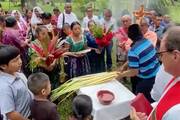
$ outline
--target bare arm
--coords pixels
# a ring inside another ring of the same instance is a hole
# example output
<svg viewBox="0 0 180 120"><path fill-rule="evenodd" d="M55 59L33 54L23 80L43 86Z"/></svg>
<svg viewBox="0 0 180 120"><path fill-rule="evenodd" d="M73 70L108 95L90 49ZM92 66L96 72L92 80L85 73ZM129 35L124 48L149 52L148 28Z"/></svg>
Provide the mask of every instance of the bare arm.
<svg viewBox="0 0 180 120"><path fill-rule="evenodd" d="M15 111L8 113L7 114L8 119L13 120L29 120L25 118L21 115L21 114Z"/></svg>
<svg viewBox="0 0 180 120"><path fill-rule="evenodd" d="M118 73L118 77L115 79L119 79L118 80L124 77L132 77L137 75L139 71L138 69L128 69L128 70Z"/></svg>
<svg viewBox="0 0 180 120"><path fill-rule="evenodd" d="M127 61L117 70L121 72L122 72L128 69L128 62Z"/></svg>

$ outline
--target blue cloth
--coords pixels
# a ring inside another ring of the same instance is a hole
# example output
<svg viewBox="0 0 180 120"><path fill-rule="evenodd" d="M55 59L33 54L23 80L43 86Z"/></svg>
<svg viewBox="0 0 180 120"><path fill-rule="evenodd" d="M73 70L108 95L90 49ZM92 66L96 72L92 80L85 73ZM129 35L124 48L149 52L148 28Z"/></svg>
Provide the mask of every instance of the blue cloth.
<svg viewBox="0 0 180 120"><path fill-rule="evenodd" d="M157 34L158 39L161 39L163 35L165 29L166 28L160 25L159 27L155 29L155 33Z"/></svg>
<svg viewBox="0 0 180 120"><path fill-rule="evenodd" d="M91 69L91 73L95 73L104 72L105 70L105 65L104 54L103 52L99 54L97 54L93 49L92 51L88 53L88 57L90 64ZM86 37L87 39L87 43L88 47L95 48L99 49L98 48L98 45L96 44L95 39L90 32L85 32Z"/></svg>
<svg viewBox="0 0 180 120"><path fill-rule="evenodd" d="M151 78L155 76L159 68L159 64L160 66L158 59L156 55L156 51L155 49L149 40L145 39L143 39L135 43L132 47L128 52L128 64L130 68L138 69L139 70L138 77L145 79L147 79Z"/></svg>
<svg viewBox="0 0 180 120"><path fill-rule="evenodd" d="M110 46L109 44L106 48L105 46L106 54L106 61L107 69L111 69L112 65L112 54L111 56L113 46L113 42L111 40Z"/></svg>
<svg viewBox="0 0 180 120"><path fill-rule="evenodd" d="M98 48L98 44L97 46L95 39L91 34L90 32L85 32L86 40L87 38L87 43L88 47L97 48Z"/></svg>

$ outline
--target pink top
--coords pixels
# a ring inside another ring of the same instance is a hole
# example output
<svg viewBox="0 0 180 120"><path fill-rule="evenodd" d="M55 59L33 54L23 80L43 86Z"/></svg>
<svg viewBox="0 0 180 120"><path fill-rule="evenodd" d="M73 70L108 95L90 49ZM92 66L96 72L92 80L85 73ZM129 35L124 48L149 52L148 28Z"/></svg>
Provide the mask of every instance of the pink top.
<svg viewBox="0 0 180 120"><path fill-rule="evenodd" d="M129 50L132 43L132 40L128 38L127 31L127 29L123 27L120 27L115 34L115 36L118 40L118 45L121 49L122 47L122 51L123 50L126 52Z"/></svg>

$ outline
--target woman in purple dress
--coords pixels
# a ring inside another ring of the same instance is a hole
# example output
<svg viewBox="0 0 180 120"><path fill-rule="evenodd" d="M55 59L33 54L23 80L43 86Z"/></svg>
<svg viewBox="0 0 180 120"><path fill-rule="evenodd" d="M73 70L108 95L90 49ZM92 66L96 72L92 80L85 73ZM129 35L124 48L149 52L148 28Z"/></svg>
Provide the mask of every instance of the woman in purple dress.
<svg viewBox="0 0 180 120"><path fill-rule="evenodd" d="M15 18L15 17L10 16L8 17L7 17L5 21L6 23L6 27L4 31L3 32L2 43L5 44L11 45L17 47L20 51L21 52L20 55L21 53L22 65L23 63L22 68L23 72L27 75L28 71L26 67L28 62L27 59L28 61L27 57L28 59L28 51L27 53L28 44L29 40L28 39L24 39L26 38L19 32L16 19Z"/></svg>

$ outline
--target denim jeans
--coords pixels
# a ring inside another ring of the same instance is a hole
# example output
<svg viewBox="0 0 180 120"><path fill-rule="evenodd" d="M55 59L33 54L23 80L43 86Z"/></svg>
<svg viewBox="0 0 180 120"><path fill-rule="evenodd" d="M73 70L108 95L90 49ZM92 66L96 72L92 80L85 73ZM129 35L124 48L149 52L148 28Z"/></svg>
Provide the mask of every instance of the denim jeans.
<svg viewBox="0 0 180 120"><path fill-rule="evenodd" d="M106 66L107 70L112 68L112 55L111 57L113 45L113 41L111 41L111 43L103 49L104 55L106 51L106 58L105 56L106 60Z"/></svg>

